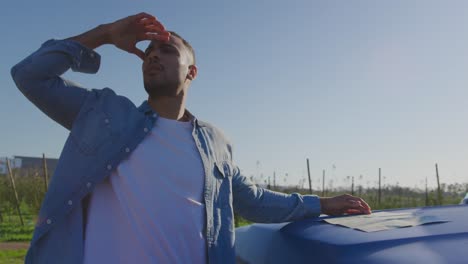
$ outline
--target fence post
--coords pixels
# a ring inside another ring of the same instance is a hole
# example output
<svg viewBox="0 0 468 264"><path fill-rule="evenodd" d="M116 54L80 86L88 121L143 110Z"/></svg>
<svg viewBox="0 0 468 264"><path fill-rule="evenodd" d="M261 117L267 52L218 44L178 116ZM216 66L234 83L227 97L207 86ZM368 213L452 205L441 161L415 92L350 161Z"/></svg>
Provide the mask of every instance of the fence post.
<svg viewBox="0 0 468 264"><path fill-rule="evenodd" d="M273 183L274 189L272 189L276 191L276 173L274 170L273 175Z"/></svg>
<svg viewBox="0 0 468 264"><path fill-rule="evenodd" d="M425 206L428 206L429 204L428 190L427 181L427 176L425 179Z"/></svg>
<svg viewBox="0 0 468 264"><path fill-rule="evenodd" d="M438 165L436 162L435 166L436 170L437 183L438 187L438 205L442 205L442 195L440 187L439 174L438 169Z"/></svg>
<svg viewBox="0 0 468 264"><path fill-rule="evenodd" d="M13 190L15 195L16 204L16 208L18 213L20 217L21 225L24 226L24 224L20 208L18 195L16 189L14 178L10 164L10 162L8 158L7 159L7 166L10 177L10 178L12 185Z"/></svg>
<svg viewBox="0 0 468 264"><path fill-rule="evenodd" d="M381 203L381 168L379 168L379 182L378 197L378 204L380 207Z"/></svg>
<svg viewBox="0 0 468 264"><path fill-rule="evenodd" d="M322 190L322 197L325 197L325 170L323 170L323 175Z"/></svg>
<svg viewBox="0 0 468 264"><path fill-rule="evenodd" d="M313 193L312 189L312 185L310 171L309 163L309 159L307 157L307 168L308 172L309 186L309 191L311 195Z"/></svg>
<svg viewBox="0 0 468 264"><path fill-rule="evenodd" d="M43 166L44 180L45 188L45 192L47 192L48 188L48 173L47 164L44 152L43 155Z"/></svg>

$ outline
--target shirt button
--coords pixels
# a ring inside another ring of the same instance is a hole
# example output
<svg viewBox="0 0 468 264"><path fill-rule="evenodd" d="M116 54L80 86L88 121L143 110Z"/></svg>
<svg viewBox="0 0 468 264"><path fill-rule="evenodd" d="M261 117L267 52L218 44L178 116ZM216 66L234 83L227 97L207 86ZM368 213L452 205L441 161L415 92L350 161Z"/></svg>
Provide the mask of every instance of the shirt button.
<svg viewBox="0 0 468 264"><path fill-rule="evenodd" d="M51 219L47 219L46 222L46 223L50 225L52 222L52 220Z"/></svg>
<svg viewBox="0 0 468 264"><path fill-rule="evenodd" d="M146 133L148 132L148 128L145 127L144 130L145 134Z"/></svg>
<svg viewBox="0 0 468 264"><path fill-rule="evenodd" d="M69 204L70 206L73 204L72 200L69 200L68 202L68 206Z"/></svg>
<svg viewBox="0 0 468 264"><path fill-rule="evenodd" d="M157 117L157 114L154 114L152 115L154 119L155 118Z"/></svg>
<svg viewBox="0 0 468 264"><path fill-rule="evenodd" d="M131 150L127 147L125 150L125 152L129 153L130 151Z"/></svg>
<svg viewBox="0 0 468 264"><path fill-rule="evenodd" d="M94 53L91 53L90 56L92 58L96 57L95 56Z"/></svg>
<svg viewBox="0 0 468 264"><path fill-rule="evenodd" d="M105 119L105 121L104 119L105 123L109 124L108 123L110 122L109 119Z"/></svg>
<svg viewBox="0 0 468 264"><path fill-rule="evenodd" d="M107 169L110 170L112 169L112 165L108 164L110 165L107 165Z"/></svg>
<svg viewBox="0 0 468 264"><path fill-rule="evenodd" d="M92 184L90 183L92 182L89 182L85 185L89 188L90 188Z"/></svg>

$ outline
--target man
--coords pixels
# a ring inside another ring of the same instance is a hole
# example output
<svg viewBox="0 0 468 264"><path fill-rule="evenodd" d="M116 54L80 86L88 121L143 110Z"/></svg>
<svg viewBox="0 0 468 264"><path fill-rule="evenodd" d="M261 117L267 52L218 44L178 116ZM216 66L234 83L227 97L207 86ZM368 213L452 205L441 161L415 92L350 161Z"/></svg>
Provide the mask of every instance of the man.
<svg viewBox="0 0 468 264"><path fill-rule="evenodd" d="M145 12L107 24L101 25L81 35L64 40L48 40L38 50L12 68L11 73L17 86L26 97L47 115L70 131L57 167L42 205L33 238L26 259L26 263L231 263L235 261L234 243L234 211L247 219L257 222L284 222L316 217L321 213L335 215L346 213L370 213L370 208L362 199L348 195L326 198L311 195L283 194L259 188L242 175L232 159L232 147L221 132L213 126L194 117L185 107L186 94L192 80L196 78L195 54L190 44L174 33L168 32L156 18ZM125 97L116 95L110 88L87 90L59 76L69 69L86 73L97 73L101 57L92 50L104 44L111 44L142 59L144 87L149 99L137 107ZM136 48L136 43L145 40L152 40L145 53Z"/></svg>

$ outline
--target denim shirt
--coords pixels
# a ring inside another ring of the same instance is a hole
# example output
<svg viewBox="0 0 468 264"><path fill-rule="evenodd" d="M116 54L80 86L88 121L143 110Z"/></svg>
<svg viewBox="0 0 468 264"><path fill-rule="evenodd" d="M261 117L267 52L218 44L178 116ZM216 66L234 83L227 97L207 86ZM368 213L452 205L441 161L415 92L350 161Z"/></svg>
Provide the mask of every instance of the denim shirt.
<svg viewBox="0 0 468 264"><path fill-rule="evenodd" d="M152 110L146 100L137 108L128 98L118 95L111 89L86 89L60 76L71 68L74 71L85 73L96 73L100 65L100 55L73 40L51 40L46 42L35 52L20 62L11 69L11 74L20 91L43 112L70 132L64 145L58 164L51 180L40 210L34 234L24 263L82 263L84 246L88 196L98 184L111 174L121 161L127 158L140 143L158 120L158 113ZM320 213L320 202L318 196L294 194L284 194L257 187L243 175L233 161L231 144L220 130L209 124L193 117L193 129L192 134L202 160L205 174L204 189L204 200L206 211L206 221L204 227L208 263L235 263L234 236L234 212L253 222L272 223L293 221L306 218L317 217ZM159 186L153 186L156 192Z"/></svg>

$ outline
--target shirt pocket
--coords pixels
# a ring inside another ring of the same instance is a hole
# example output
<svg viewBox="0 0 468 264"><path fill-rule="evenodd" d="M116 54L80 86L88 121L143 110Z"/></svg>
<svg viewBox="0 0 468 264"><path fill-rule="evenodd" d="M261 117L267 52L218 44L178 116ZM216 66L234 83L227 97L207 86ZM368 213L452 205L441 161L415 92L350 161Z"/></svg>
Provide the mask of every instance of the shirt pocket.
<svg viewBox="0 0 468 264"><path fill-rule="evenodd" d="M216 199L215 199L217 207L228 208L232 206L232 165L227 161L220 161L222 162L217 161L214 165L214 176L215 178L217 191L215 192L217 195Z"/></svg>
<svg viewBox="0 0 468 264"><path fill-rule="evenodd" d="M72 140L76 145L80 152L86 155L94 155L106 142L110 141L112 133L111 134L110 120L109 116L104 112L100 109L96 108L90 108L85 112L80 115L75 121L70 134Z"/></svg>

